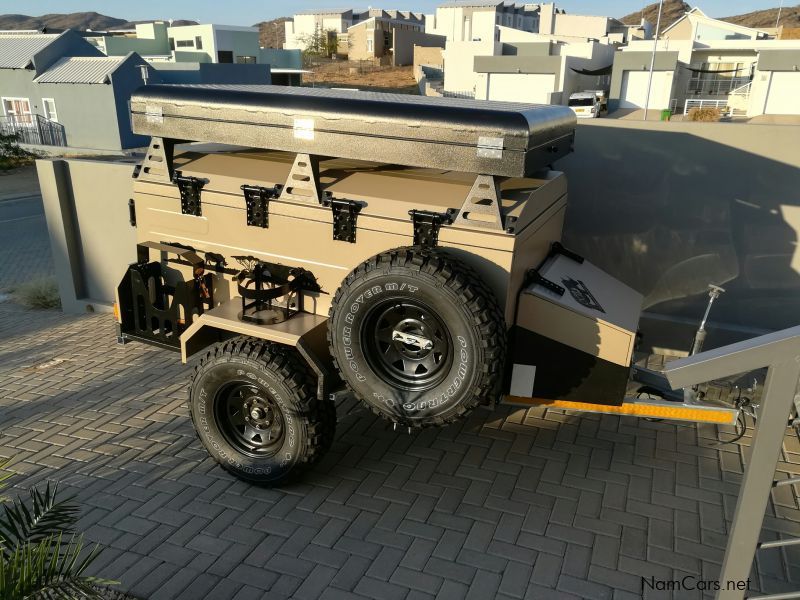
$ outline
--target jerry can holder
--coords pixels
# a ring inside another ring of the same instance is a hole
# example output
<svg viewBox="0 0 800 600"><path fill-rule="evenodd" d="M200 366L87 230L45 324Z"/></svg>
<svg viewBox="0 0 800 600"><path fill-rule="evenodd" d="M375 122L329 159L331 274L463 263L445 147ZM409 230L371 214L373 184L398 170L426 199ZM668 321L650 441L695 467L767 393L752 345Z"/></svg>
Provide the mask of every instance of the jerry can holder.
<svg viewBox="0 0 800 600"><path fill-rule="evenodd" d="M119 333L121 340L134 339L164 348L180 350L180 336L192 323L194 319L213 306L213 274L205 274L205 261L189 249L157 243L147 242L136 245L138 261L129 266L118 287ZM192 265L194 279L170 284L165 277L161 262L149 260L149 249L161 250L162 254L176 254L180 262L187 262Z"/></svg>

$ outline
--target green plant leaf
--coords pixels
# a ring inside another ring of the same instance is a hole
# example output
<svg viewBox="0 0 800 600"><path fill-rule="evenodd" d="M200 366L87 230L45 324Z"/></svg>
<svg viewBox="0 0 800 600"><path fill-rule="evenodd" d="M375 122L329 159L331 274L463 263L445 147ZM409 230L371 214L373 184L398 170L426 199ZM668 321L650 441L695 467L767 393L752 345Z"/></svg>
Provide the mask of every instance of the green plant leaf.
<svg viewBox="0 0 800 600"><path fill-rule="evenodd" d="M28 542L36 543L54 535L63 533L72 534L79 510L71 498L57 500L57 484L47 483L44 493L34 486L30 491L32 508L30 510L19 498L3 506L4 514L0 516L0 546L6 547L1 553L8 553L10 547L21 546Z"/></svg>
<svg viewBox="0 0 800 600"><path fill-rule="evenodd" d="M29 541L15 548L13 552L6 556L0 554L0 600L30 600L42 598L53 598L71 600L78 598L102 598L104 594L94 586L103 585L112 585L118 582L87 576L84 573L100 552L99 545L84 553L83 536L73 536L66 542L61 534L49 536L36 543Z"/></svg>

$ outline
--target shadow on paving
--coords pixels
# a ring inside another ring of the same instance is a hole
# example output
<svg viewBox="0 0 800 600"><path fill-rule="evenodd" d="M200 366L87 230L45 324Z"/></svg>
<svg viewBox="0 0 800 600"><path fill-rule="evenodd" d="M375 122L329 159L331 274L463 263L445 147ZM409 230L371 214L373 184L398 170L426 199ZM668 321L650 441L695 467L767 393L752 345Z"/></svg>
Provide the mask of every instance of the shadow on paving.
<svg viewBox="0 0 800 600"><path fill-rule="evenodd" d="M12 458L13 484L22 489L46 479L58 479L84 508L80 524L89 539L106 547L92 573L122 581L121 588L143 598L257 597L282 598L490 598L641 598L643 577L668 580L691 576L713 580L718 570L749 444L718 446L714 427L640 421L628 418L500 408L494 413L479 408L466 420L447 428L398 433L346 396L339 397L337 438L331 451L303 482L277 489L259 488L236 480L210 459L193 432L186 405L189 372L176 354L136 344L116 346L110 316L69 317L55 313L36 315L8 303L0 306L3 336L0 340L0 455ZM758 564L758 588L773 592L800 587L800 556L791 548L762 552ZM800 534L800 513L790 489L778 488L769 507L763 538ZM788 436L779 471L798 472L798 441ZM646 598L670 597L646 591ZM702 597L681 592L676 598Z"/></svg>

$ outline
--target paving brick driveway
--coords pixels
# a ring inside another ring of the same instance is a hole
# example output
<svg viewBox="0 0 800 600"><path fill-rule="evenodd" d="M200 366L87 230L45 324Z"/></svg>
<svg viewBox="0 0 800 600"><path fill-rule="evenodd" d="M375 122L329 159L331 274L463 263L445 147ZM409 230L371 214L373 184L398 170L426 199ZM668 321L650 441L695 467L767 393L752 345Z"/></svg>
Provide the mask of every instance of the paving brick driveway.
<svg viewBox="0 0 800 600"><path fill-rule="evenodd" d="M643 577L667 580L690 576L716 578L748 445L718 445L716 428L526 410L477 411L466 421L443 430L428 430L410 435L395 431L347 398L339 399L338 436L331 452L303 483L271 491L239 482L216 466L196 440L186 409L188 370L174 353L137 344L116 346L109 315L66 316L54 311L31 311L0 299L0 457L10 457L18 489L46 479L59 479L84 507L80 525L90 539L106 547L93 571L122 581L121 588L147 599L254 598L323 598L440 599L641 598ZM775 592L800 587L800 553L792 547L761 552L753 587ZM800 534L799 502L789 487L776 488L765 522L764 539ZM14 252L15 237L0 235L0 251L19 258L4 272L16 282L23 278L27 253ZM800 445L788 435L778 474L800 473ZM43 220L25 219L26 227L44 227ZM675 598L701 597L699 593L680 592ZM645 598L670 597L645 590ZM40 230L31 233L47 243Z"/></svg>
<svg viewBox="0 0 800 600"><path fill-rule="evenodd" d="M591 416L576 417L538 410L480 410L463 424L413 434L397 433L346 398L340 402L338 436L332 451L304 483L280 489L261 489L238 481L217 467L197 442L187 414L187 372L174 353L137 344L116 346L109 315L66 316L54 311L29 311L7 301L0 305L0 454L12 458L17 487L56 477L76 496L85 509L80 524L89 539L108 547L93 569L143 598L475 598L641 598L641 576L670 580L688 574L714 578L725 542L725 515L732 515L745 446L717 446L715 428ZM800 581L798 553L789 549L762 553L758 585L772 590L787 589L786 579ZM791 490L780 488L766 522L768 539L778 531L800 534L800 513ZM788 436L780 471L798 473L798 444Z"/></svg>

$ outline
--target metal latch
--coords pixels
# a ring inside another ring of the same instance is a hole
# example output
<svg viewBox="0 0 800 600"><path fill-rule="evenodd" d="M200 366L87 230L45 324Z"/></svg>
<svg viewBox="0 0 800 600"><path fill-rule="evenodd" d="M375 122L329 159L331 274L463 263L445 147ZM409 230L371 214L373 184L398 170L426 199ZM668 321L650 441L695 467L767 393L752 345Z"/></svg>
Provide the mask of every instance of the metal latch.
<svg viewBox="0 0 800 600"><path fill-rule="evenodd" d="M452 223L452 216L456 209L448 209L446 213L438 213L429 211L417 210L410 210L409 214L411 217L413 225L413 244L426 247L435 247L438 242L438 235L441 226Z"/></svg>
<svg viewBox="0 0 800 600"><path fill-rule="evenodd" d="M271 188L251 185L242 185L241 188L244 194L247 212L247 225L256 227L269 228L269 201L279 196L283 186L277 184Z"/></svg>
<svg viewBox="0 0 800 600"><path fill-rule="evenodd" d="M358 214L362 207L358 202L350 200L334 198L327 192L322 202L323 206L330 207L333 215L333 239L352 243L356 243L356 223Z"/></svg>
<svg viewBox="0 0 800 600"><path fill-rule="evenodd" d="M132 227L136 227L137 222L136 219L136 212L135 203L134 199L129 199L128 207L129 209L129 222Z"/></svg>
<svg viewBox="0 0 800 600"><path fill-rule="evenodd" d="M181 208L182 214L187 214L195 216L202 216L202 211L200 197L200 191L205 184L204 180L191 176L183 176L181 171L176 171L173 180L175 184L179 187L181 199Z"/></svg>

